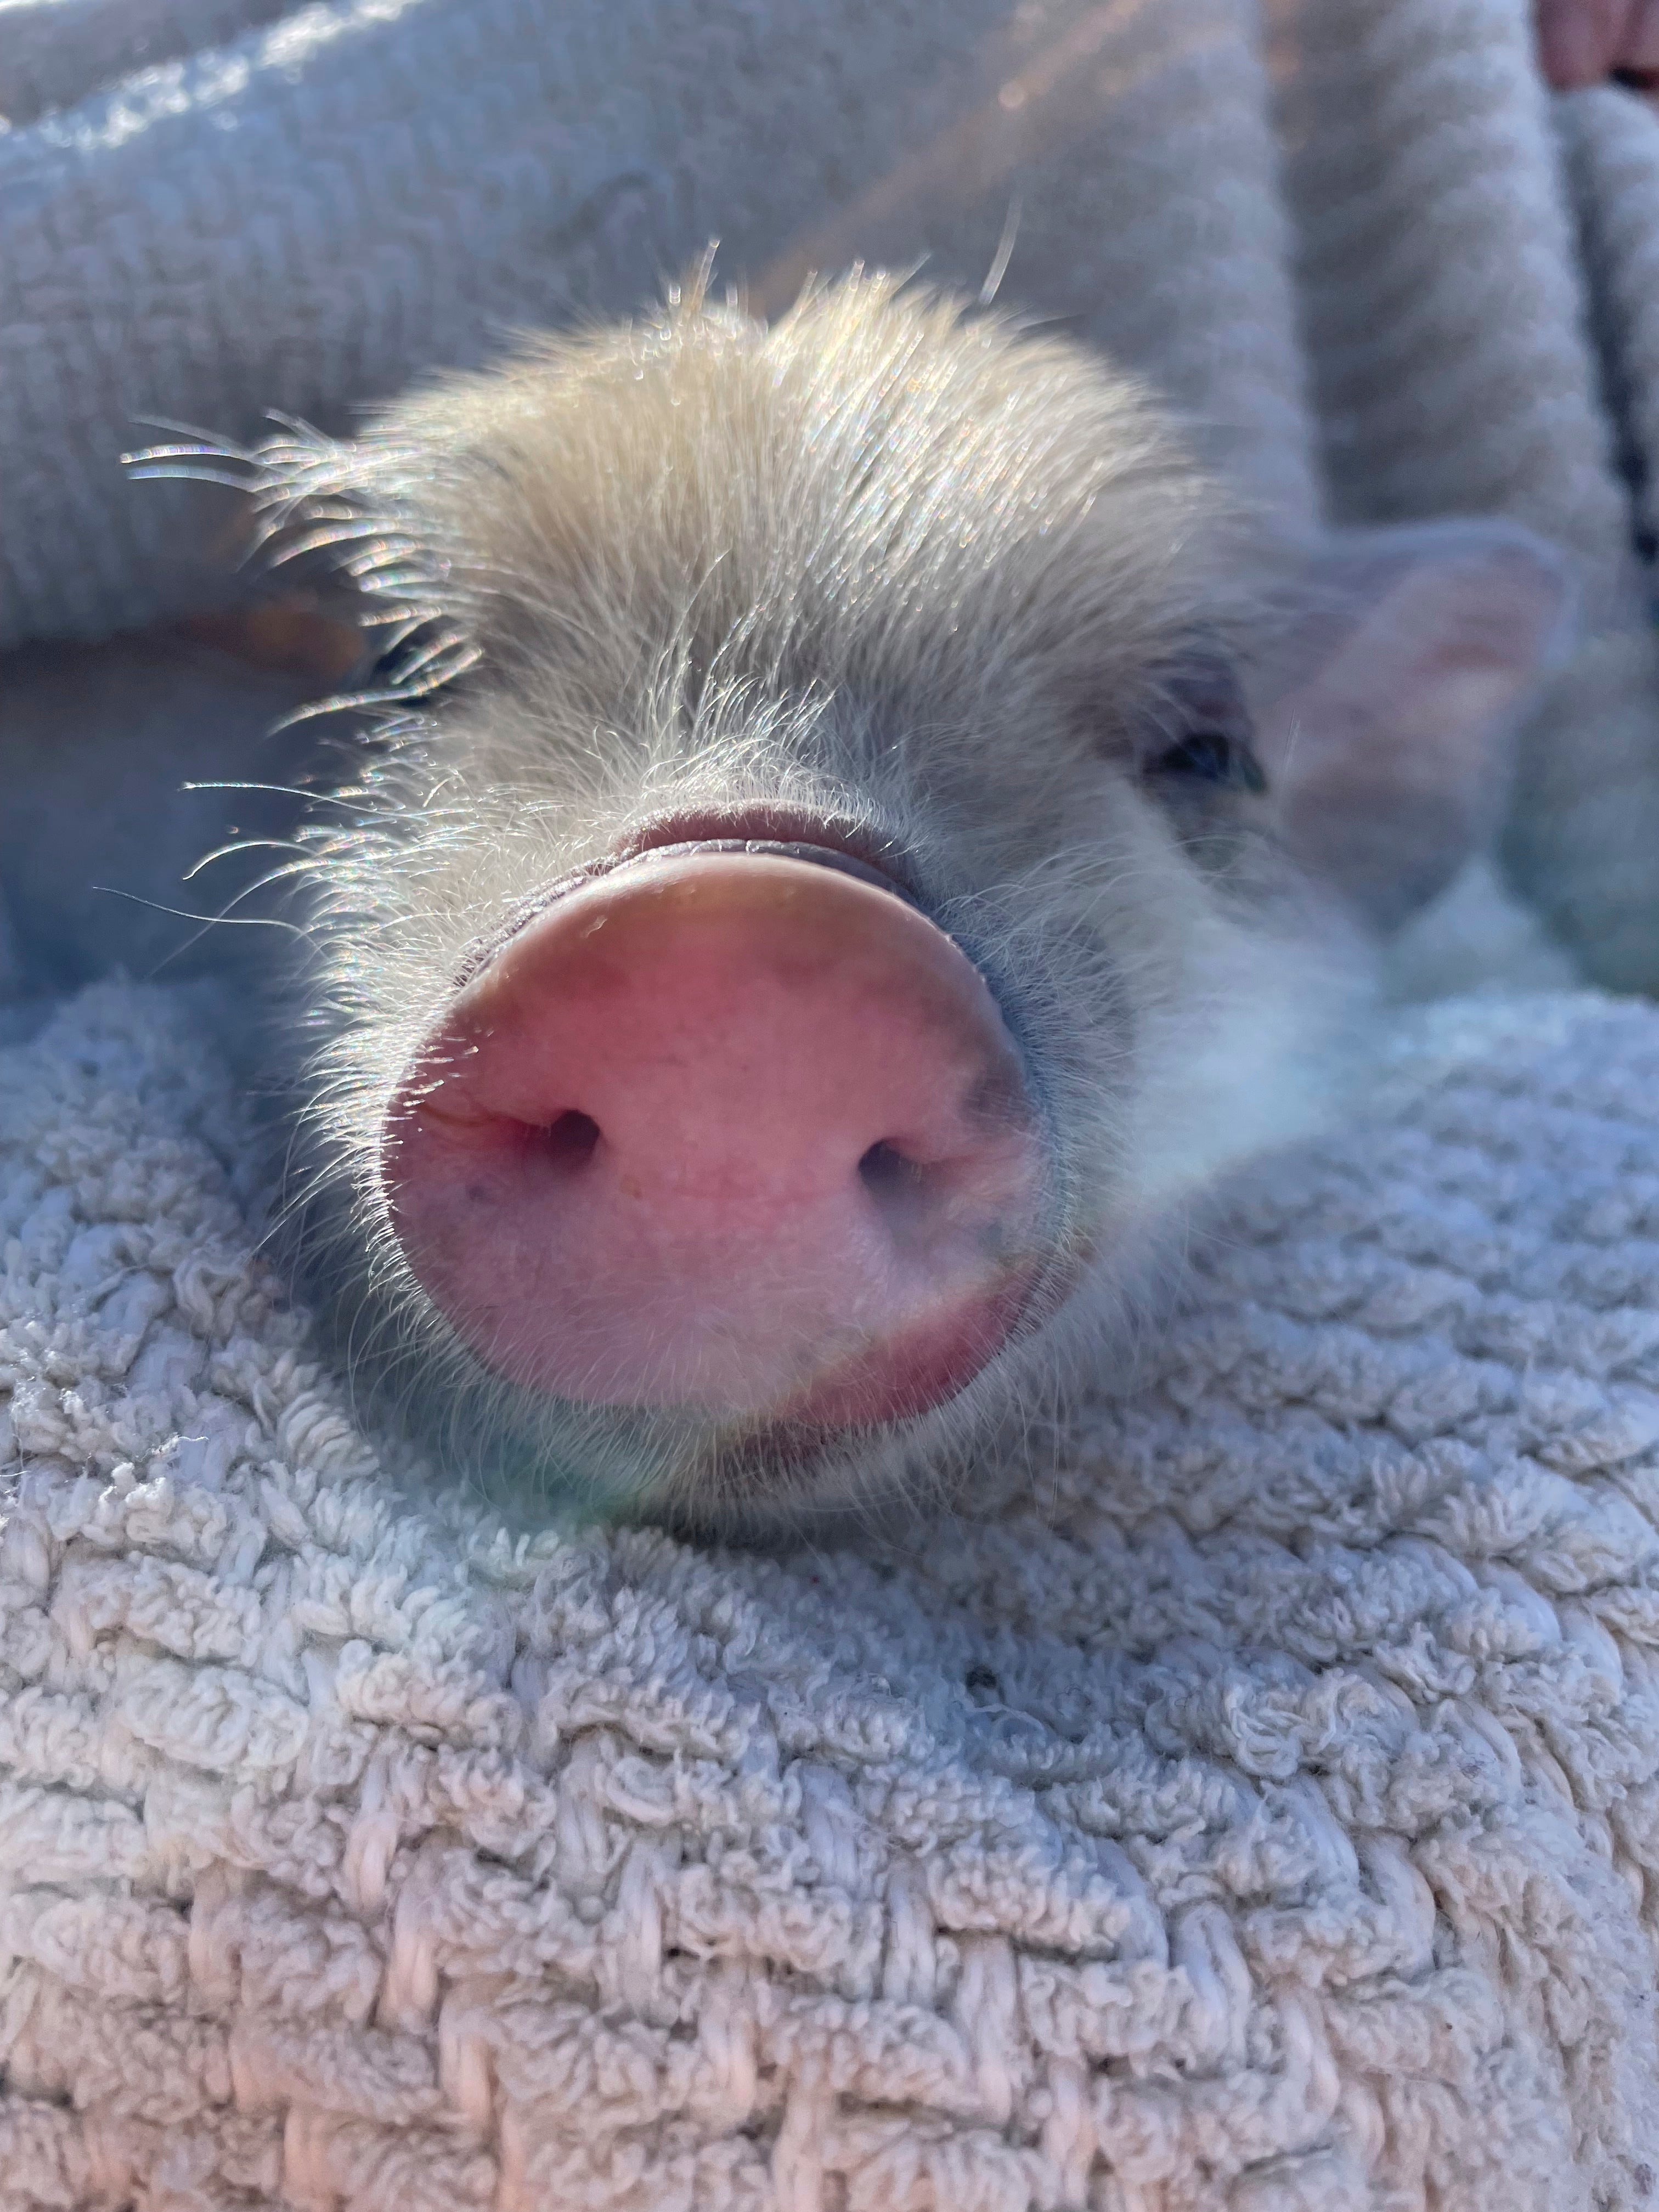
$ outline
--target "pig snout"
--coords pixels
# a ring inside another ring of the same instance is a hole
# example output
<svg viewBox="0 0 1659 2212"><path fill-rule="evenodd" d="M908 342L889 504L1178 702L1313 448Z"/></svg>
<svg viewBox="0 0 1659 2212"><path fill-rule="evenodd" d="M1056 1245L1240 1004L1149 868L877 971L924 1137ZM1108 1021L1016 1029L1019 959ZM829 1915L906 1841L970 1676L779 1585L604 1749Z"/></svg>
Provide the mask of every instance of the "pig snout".
<svg viewBox="0 0 1659 2212"><path fill-rule="evenodd" d="M381 1170L392 1220L410 1268L462 1341L492 1372L531 1390L590 1404L694 1413L717 1419L848 1429L913 1416L956 1395L996 1354L1030 1308L1046 1273L1047 1150L1017 1048L986 981L962 949L902 896L838 859L750 845L639 854L554 896L465 984L403 1075L383 1130Z"/></svg>

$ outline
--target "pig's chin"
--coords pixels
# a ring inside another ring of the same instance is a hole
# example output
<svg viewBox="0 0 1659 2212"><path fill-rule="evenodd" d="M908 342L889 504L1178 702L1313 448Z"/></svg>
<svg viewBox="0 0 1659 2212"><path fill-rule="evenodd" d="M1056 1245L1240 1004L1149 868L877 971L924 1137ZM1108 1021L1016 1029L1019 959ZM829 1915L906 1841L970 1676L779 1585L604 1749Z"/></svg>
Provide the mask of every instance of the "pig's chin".
<svg viewBox="0 0 1659 2212"><path fill-rule="evenodd" d="M803 840L685 835L677 823L662 841L568 886L523 921L465 981L407 1067L385 1121L380 1166L387 1212L409 1271L462 1345L493 1375L538 1399L730 1435L787 1461L847 1435L916 1419L961 1394L1051 1300L1057 1242L1048 1154L1021 1054L981 975L962 950L871 863L837 847L802 850Z"/></svg>
<svg viewBox="0 0 1659 2212"><path fill-rule="evenodd" d="M711 1445L726 1436L755 1450L770 1443L785 1459L830 1445L842 1437L921 1417L958 1395L1004 1348L1035 1306L1039 1269L1015 1269L983 1293L940 1297L933 1310L909 1315L889 1332L872 1328L854 1343L848 1328L831 1325L757 1346L745 1333L699 1324L691 1342L641 1362L631 1334L619 1346L590 1340L578 1354L571 1338L507 1340L473 1346L494 1373L546 1399L645 1415L689 1415ZM588 1371L576 1389L569 1379L579 1358L585 1358Z"/></svg>

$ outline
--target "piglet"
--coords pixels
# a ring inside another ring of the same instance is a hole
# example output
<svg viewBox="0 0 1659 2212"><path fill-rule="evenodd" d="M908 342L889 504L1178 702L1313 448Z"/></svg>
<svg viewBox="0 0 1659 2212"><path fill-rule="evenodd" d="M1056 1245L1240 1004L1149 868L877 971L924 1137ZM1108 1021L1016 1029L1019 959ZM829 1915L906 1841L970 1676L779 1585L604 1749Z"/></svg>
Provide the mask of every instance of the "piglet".
<svg viewBox="0 0 1659 2212"><path fill-rule="evenodd" d="M299 1085L316 1276L357 1358L457 1463L580 1486L614 1510L734 1531L915 1494L1085 1387L1155 1310L1195 1201L1228 1165L1328 1112L1364 1006L1375 945L1447 883L1502 812L1507 732L1557 646L1565 584L1551 552L1517 528L1473 523L1358 537L1296 556L1245 519L1142 386L1085 349L875 275L810 291L769 327L692 288L634 325L534 341L499 368L433 383L348 443L287 434L250 456L266 533L288 557L325 561L376 644L356 704L380 719L370 769L307 833L300 1012L315 1046Z"/></svg>

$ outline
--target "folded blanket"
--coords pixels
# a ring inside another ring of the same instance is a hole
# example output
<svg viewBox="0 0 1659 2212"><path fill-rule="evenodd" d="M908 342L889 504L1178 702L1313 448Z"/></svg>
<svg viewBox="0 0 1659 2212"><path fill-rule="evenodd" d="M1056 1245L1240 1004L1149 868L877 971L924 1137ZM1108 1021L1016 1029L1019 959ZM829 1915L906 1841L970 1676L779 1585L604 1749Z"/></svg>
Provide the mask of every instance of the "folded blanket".
<svg viewBox="0 0 1659 2212"><path fill-rule="evenodd" d="M256 1246L244 1108L189 993L104 986L0 1060L0 2206L23 2208L350 2208L350 2212L1240 2212L1641 2208L1659 2175L1655 1936L1659 1934L1659 1012L1583 994L1468 997L1397 1018L1369 1123L1262 1164L1233 1186L1195 1250L1183 1308L1131 1381L1092 1400L1034 1486L995 1473L921 1539L773 1556L691 1549L657 1534L566 1527L465 1493L357 1424Z"/></svg>

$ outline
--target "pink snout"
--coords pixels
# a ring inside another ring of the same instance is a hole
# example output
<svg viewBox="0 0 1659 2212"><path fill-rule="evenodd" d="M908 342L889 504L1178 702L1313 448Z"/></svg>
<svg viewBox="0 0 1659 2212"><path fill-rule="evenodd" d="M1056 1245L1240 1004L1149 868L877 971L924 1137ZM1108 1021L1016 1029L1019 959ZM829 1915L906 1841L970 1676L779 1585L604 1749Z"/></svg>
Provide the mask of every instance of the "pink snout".
<svg viewBox="0 0 1659 2212"><path fill-rule="evenodd" d="M526 926L459 994L407 1072L386 1119L382 1164L392 1215L410 1268L465 1343L495 1372L533 1389L584 1402L845 1428L914 1415L957 1394L996 1352L1028 1306L1042 1267L1043 1151L1014 1044L978 970L945 934L896 895L837 869L770 853L711 850L633 860L562 896Z"/></svg>

